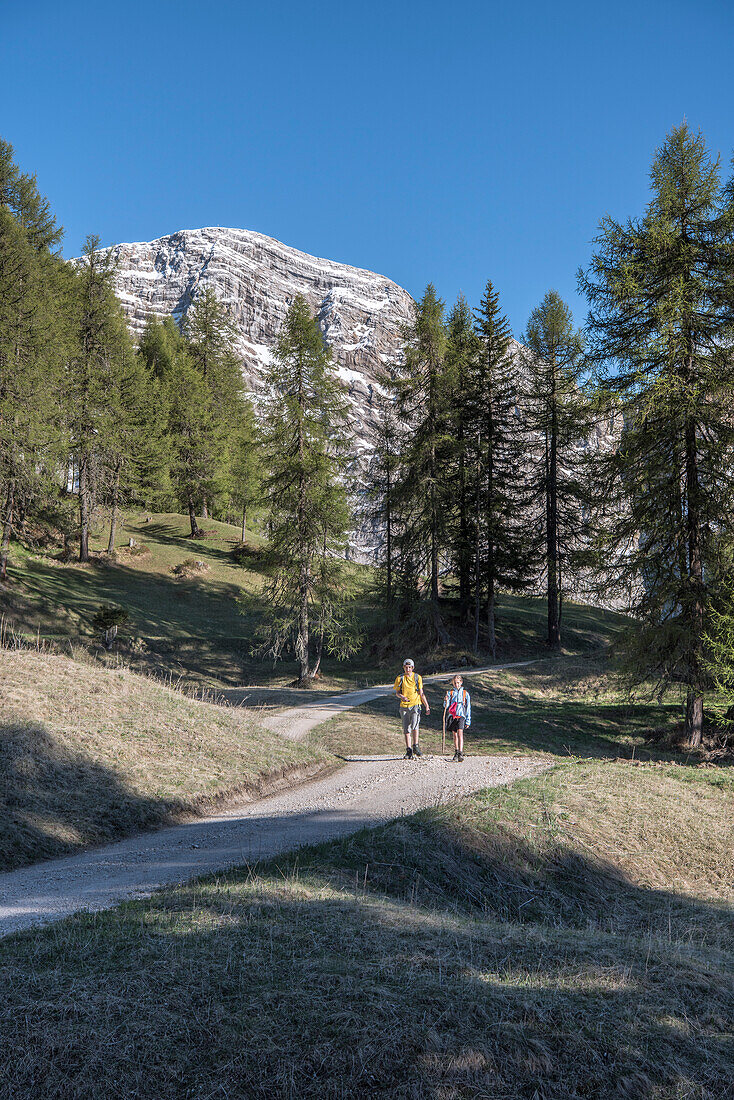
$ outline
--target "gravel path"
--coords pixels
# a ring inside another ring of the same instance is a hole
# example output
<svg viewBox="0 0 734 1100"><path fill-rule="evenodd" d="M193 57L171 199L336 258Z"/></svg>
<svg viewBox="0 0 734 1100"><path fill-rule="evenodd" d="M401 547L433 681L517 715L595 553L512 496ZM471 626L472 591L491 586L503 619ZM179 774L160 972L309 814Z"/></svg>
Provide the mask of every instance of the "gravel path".
<svg viewBox="0 0 734 1100"><path fill-rule="evenodd" d="M93 850L0 875L0 936L38 924L58 920L82 909L96 910L110 907L124 899L147 895L159 886L184 882L201 874L245 864L305 845L344 835L426 807L450 801L484 787L502 785L542 770L547 765L522 757L467 757L463 764L452 764L447 757L425 757L423 763L385 757L349 763L331 775L253 803L238 806L203 820L164 829Z"/></svg>
<svg viewBox="0 0 734 1100"><path fill-rule="evenodd" d="M106 909L125 899L146 896L160 886L184 882L200 875L249 863L306 845L337 837L466 795L484 787L502 785L543 770L547 764L527 757L467 757L463 764L453 764L448 757L425 756L420 763L387 756L353 759L333 773L254 802L232 806L214 815L183 825L166 828L71 856L0 874L0 936L64 918L77 911ZM302 738L310 728L346 709L392 691L391 684L317 701L271 718L267 723L287 737ZM446 679L447 673L429 679Z"/></svg>

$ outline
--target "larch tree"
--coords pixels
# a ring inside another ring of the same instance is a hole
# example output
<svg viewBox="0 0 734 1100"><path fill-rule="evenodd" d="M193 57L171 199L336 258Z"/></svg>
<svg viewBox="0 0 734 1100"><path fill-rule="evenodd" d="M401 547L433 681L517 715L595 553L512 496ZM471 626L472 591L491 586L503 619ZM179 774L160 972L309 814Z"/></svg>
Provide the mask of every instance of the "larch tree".
<svg viewBox="0 0 734 1100"><path fill-rule="evenodd" d="M608 217L601 222L594 257L579 281L590 302L588 330L603 389L620 413L624 427L619 445L599 468L599 498L607 505L599 526L601 543L607 562L607 583L626 595L635 621L626 638L627 671L636 681L683 685L685 696L685 733L692 748L702 743L704 696L712 681L708 638L713 634L723 588L730 590L731 555L720 553L734 539L734 419L732 415L734 386L734 185L722 186L719 163L708 152L703 138L684 124L672 130L656 155L650 172L651 198L644 216L621 224ZM714 663L722 657L714 646Z"/></svg>
<svg viewBox="0 0 734 1100"><path fill-rule="evenodd" d="M317 644L340 656L351 651L354 635L345 629L348 581L343 556L350 517L343 480L346 470L346 403L343 387L334 369L320 329L304 298L298 294L291 304L278 338L272 363L265 375L267 397L264 405L263 440L267 474L263 485L270 533L269 580L264 596L268 610L261 650L278 660L289 649L295 654L301 683L311 682L315 669L311 659L314 629Z"/></svg>
<svg viewBox="0 0 734 1100"><path fill-rule="evenodd" d="M38 191L34 177L20 173L13 160L13 147L0 139L0 578L5 581L11 534L16 532L18 518L50 498L54 491L54 475L63 449L60 409L60 382L65 343L63 299L67 280L58 257L53 252L61 237L47 201Z"/></svg>
<svg viewBox="0 0 734 1100"><path fill-rule="evenodd" d="M85 244L82 262L77 271L73 332L76 346L68 364L66 399L69 415L71 448L78 468L79 530L79 561L89 561L89 539L92 516L104 487L106 448L117 430L114 405L109 398L118 388L119 376L132 352L130 338L121 309L113 290L113 266L110 252L100 250L98 238L89 237Z"/></svg>
<svg viewBox="0 0 734 1100"><path fill-rule="evenodd" d="M241 541L245 543L247 527L248 509L260 499L262 483L262 457L260 435L254 409L250 398L242 397L239 418L232 424L228 439L229 458L227 463L229 487L228 493L231 504L239 510L241 521Z"/></svg>

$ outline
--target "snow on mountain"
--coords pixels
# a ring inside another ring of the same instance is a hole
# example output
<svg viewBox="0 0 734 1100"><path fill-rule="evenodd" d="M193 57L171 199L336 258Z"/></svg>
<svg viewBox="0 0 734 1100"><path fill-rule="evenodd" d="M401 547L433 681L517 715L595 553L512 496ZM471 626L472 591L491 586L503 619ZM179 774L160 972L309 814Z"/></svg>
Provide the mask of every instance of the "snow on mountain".
<svg viewBox="0 0 734 1100"><path fill-rule="evenodd" d="M240 334L237 347L249 387L256 392L261 386L261 376L290 303L301 292L315 312L351 400L356 461L361 460L369 449L369 427L374 415L374 390L379 369L399 353L402 326L410 319L413 300L402 287L379 274L309 255L261 234L239 229L213 227L182 231L145 243L123 244L113 247L116 289L134 335L140 337L147 319L171 314L179 321L207 285L228 308Z"/></svg>

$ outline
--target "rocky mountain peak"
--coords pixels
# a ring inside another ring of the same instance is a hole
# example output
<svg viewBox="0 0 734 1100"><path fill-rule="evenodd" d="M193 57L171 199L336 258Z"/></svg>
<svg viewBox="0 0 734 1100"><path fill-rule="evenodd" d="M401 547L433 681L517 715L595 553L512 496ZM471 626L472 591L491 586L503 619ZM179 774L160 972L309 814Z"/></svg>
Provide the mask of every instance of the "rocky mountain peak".
<svg viewBox="0 0 734 1100"><path fill-rule="evenodd" d="M209 285L227 306L239 332L237 347L249 387L256 393L290 302L301 292L314 311L351 398L356 458L368 449L368 428L373 416L373 396L378 374L383 365L399 354L402 328L411 316L413 300L403 288L380 274L309 255L262 234L240 229L211 227L180 231L147 243L121 244L114 247L116 291L124 307L131 330L139 338L149 317L170 314L180 321L203 289Z"/></svg>

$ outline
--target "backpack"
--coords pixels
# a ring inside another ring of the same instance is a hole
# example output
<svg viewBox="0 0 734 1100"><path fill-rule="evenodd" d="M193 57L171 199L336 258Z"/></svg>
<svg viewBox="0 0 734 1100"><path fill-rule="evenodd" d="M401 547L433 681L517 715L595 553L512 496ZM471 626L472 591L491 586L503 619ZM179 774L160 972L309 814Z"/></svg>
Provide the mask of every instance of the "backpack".
<svg viewBox="0 0 734 1100"><path fill-rule="evenodd" d="M458 699L453 701L452 701L448 708L448 713L451 718L458 718L459 716L458 709L460 704ZM461 705L465 705L466 693L462 686L460 698L461 702Z"/></svg>

